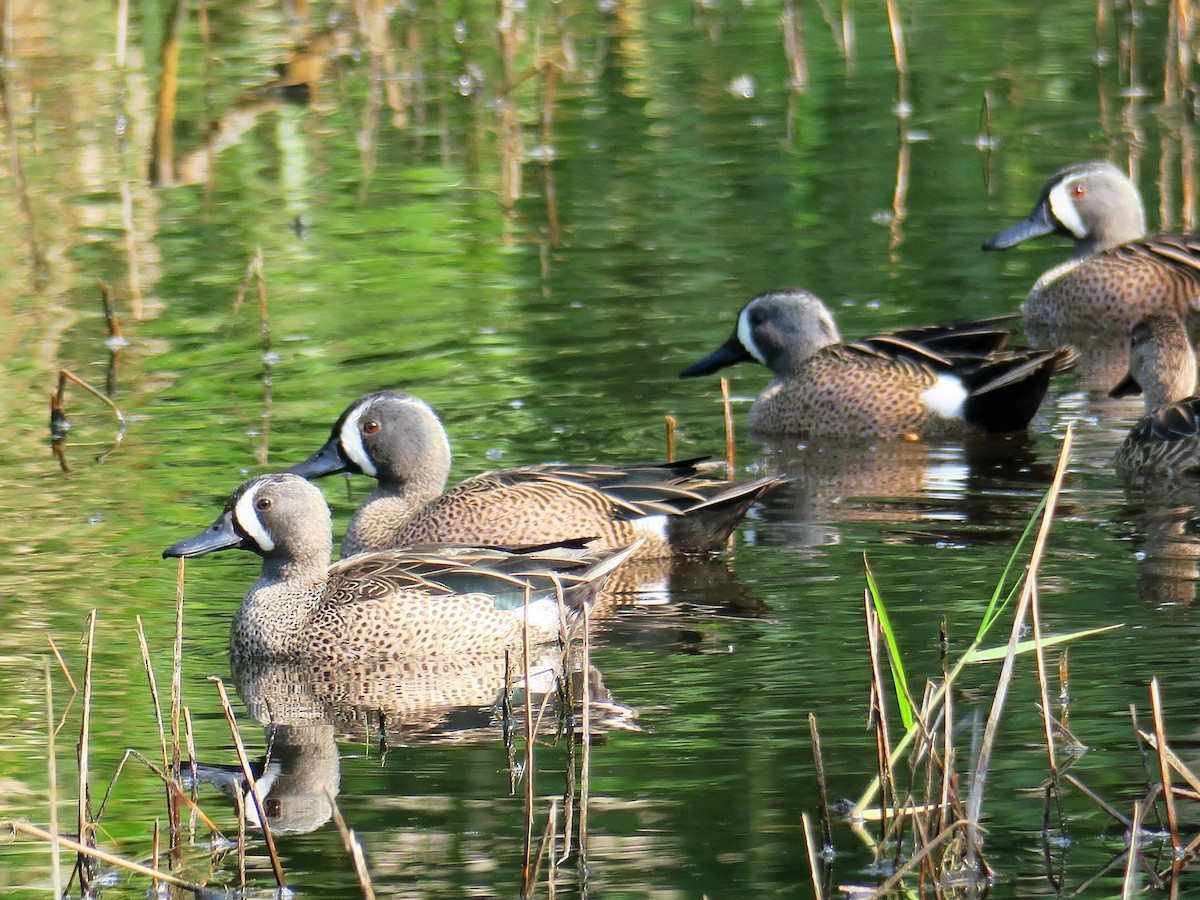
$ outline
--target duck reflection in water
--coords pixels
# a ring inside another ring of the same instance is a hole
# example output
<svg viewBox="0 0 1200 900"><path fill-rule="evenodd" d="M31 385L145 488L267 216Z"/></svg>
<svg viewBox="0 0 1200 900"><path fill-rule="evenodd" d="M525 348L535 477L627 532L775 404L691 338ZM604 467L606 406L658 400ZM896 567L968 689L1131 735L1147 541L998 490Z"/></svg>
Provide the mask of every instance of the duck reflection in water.
<svg viewBox="0 0 1200 900"><path fill-rule="evenodd" d="M790 482L758 505L757 517L762 523L757 540L766 545L799 548L816 548L841 542L839 525L854 522L877 522L892 543L1015 544L1053 477L1054 460L1045 457L1028 433L985 435L938 442L884 441L851 446L838 442L776 440L762 445L758 464L788 477Z"/></svg>
<svg viewBox="0 0 1200 900"><path fill-rule="evenodd" d="M1126 515L1132 528L1131 539L1135 561L1139 597L1142 601L1161 609L1190 605L1196 599L1197 581L1200 577L1200 485L1185 487L1175 482L1168 490L1160 486L1130 485L1127 489Z"/></svg>
<svg viewBox="0 0 1200 900"><path fill-rule="evenodd" d="M415 661L379 661L366 665L313 665L285 662L243 661L235 665L234 678L249 713L265 728L266 755L252 766L269 826L276 833L306 833L324 825L332 816L332 802L340 790L340 757L337 740L378 741L382 757L392 748L421 744L499 742L524 731L524 689L528 686L535 720L542 734L580 734L584 674L579 653L546 653L534 658L528 679L511 675L511 662L501 655ZM610 730L640 731L635 710L613 699L598 669L589 665L586 676L589 701L589 741L599 744ZM249 824L262 827L239 766L197 764L197 779L241 801Z"/></svg>

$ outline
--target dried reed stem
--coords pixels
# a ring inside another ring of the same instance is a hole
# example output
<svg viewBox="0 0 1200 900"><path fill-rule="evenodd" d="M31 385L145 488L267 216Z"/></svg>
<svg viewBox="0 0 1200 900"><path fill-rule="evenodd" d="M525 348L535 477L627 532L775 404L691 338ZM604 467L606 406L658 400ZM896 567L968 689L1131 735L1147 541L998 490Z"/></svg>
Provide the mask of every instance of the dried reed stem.
<svg viewBox="0 0 1200 900"><path fill-rule="evenodd" d="M215 684L217 689L243 774L250 791L259 819L277 883L280 888L286 888L286 880L279 859L256 779L254 777L236 722L223 681L218 677L210 676L209 680ZM242 835L239 829L239 845L243 845Z"/></svg>
<svg viewBox="0 0 1200 900"><path fill-rule="evenodd" d="M1007 650L975 766L966 808L968 853L972 859L982 839L979 823L989 767L1001 716L1013 675L1017 648L1032 601L1041 561L1044 554L1073 443L1073 426L1068 424L1047 498L1042 519L1026 570L1024 582L1013 621Z"/></svg>
<svg viewBox="0 0 1200 900"><path fill-rule="evenodd" d="M728 379L722 376L720 383L725 430L727 477L731 479L734 478L735 466L734 430Z"/></svg>
<svg viewBox="0 0 1200 900"><path fill-rule="evenodd" d="M819 859L816 848L810 819L807 813L802 813L802 825L805 842L805 847L810 870L810 876L815 900L824 900L824 894L820 874Z"/></svg>
<svg viewBox="0 0 1200 900"><path fill-rule="evenodd" d="M664 418L666 430L666 462L674 462L675 458L675 452L677 421L674 416L666 415Z"/></svg>
<svg viewBox="0 0 1200 900"><path fill-rule="evenodd" d="M356 876L363 894L364 900L375 900L375 895L369 871L367 867L362 846L354 832L348 828L333 795L326 785L324 792L331 806L333 820L354 866Z"/></svg>
<svg viewBox="0 0 1200 900"><path fill-rule="evenodd" d="M524 800L525 828L523 849L522 890L532 883L531 860L532 847L534 788L534 760L532 699L530 693L530 651L529 628L529 607L531 600L531 586L527 583L525 587L522 626L522 666L524 689Z"/></svg>
<svg viewBox="0 0 1200 900"><path fill-rule="evenodd" d="M1131 900L1138 892L1137 876L1138 866L1137 868L1138 854L1136 849L1140 844L1140 830L1143 814L1141 802L1135 799L1134 803L1132 820L1128 838L1129 843L1127 853L1126 864L1121 893L1121 900Z"/></svg>
<svg viewBox="0 0 1200 900"><path fill-rule="evenodd" d="M590 604L586 602L583 606L582 669L583 673L581 702L582 710L582 740L580 760L580 776L578 834L578 869L581 890L586 891L586 883L590 786L591 724L590 631Z"/></svg>
<svg viewBox="0 0 1200 900"><path fill-rule="evenodd" d="M811 711L808 716L809 727L813 753L815 773L817 781L819 802L819 813L822 831L822 845L827 847L832 845L832 836L824 764L817 718Z"/></svg>
<svg viewBox="0 0 1200 900"><path fill-rule="evenodd" d="M87 857L130 872L159 880L195 893L203 892L203 886L186 881L168 873L159 871L128 859L44 830L27 822L10 820L2 824L15 832L27 835L38 839L52 842L65 849L76 852L80 857Z"/></svg>
<svg viewBox="0 0 1200 900"><path fill-rule="evenodd" d="M45 685L47 721L47 766L48 788L48 821L51 834L59 834L58 814L57 768L55 742L55 724L53 702L53 690L49 661L45 659L43 664ZM50 850L51 860L51 874L53 897L60 899L63 895L60 848L57 842L51 842Z"/></svg>
<svg viewBox="0 0 1200 900"><path fill-rule="evenodd" d="M171 726L171 753L170 776L177 783L179 782L181 757L180 742L180 712L182 704L182 667L185 560L181 557L178 562L177 573L175 613L175 631L173 645L170 722ZM171 816L169 823L172 836L172 851L180 850L181 833L178 804L172 804L170 808Z"/></svg>
<svg viewBox="0 0 1200 900"><path fill-rule="evenodd" d="M159 694L140 615L135 615L135 621L139 647L150 689L155 718L158 729L162 759L162 767L164 772L169 771L169 760L166 742L165 731L161 710Z"/></svg>
<svg viewBox="0 0 1200 900"><path fill-rule="evenodd" d="M903 129L903 122L911 113L909 98L907 57L901 17L895 0L885 0L887 16L897 75L897 114Z"/></svg>
<svg viewBox="0 0 1200 900"><path fill-rule="evenodd" d="M117 443L121 442L127 422L120 410L110 398L68 370L60 368L58 377L57 394L59 408L65 410L63 405L66 383L71 382L86 390L110 408L119 424Z"/></svg>
<svg viewBox="0 0 1200 900"><path fill-rule="evenodd" d="M54 655L59 665L60 670L66 679L71 689L73 694L78 694L78 689L74 680L65 662L52 637L47 633L47 640Z"/></svg>
<svg viewBox="0 0 1200 900"><path fill-rule="evenodd" d="M86 627L87 631L80 737L77 749L78 777L77 833L81 844L91 845L94 839L92 824L90 794L88 785L90 772L90 726L95 629L98 612L94 608L89 614ZM90 883L84 854L78 856L81 886L86 892Z"/></svg>
<svg viewBox="0 0 1200 900"><path fill-rule="evenodd" d="M1151 704L1157 755L1171 841L1173 852L1178 855L1180 848L1180 841L1177 818L1171 781L1171 769L1167 754L1167 744L1160 691L1157 677L1152 677L1150 684Z"/></svg>
<svg viewBox="0 0 1200 900"><path fill-rule="evenodd" d="M1039 593L1035 581L1031 588L1031 614L1035 651L1035 657L1040 699L1040 706L1047 757L1052 779L1056 786L1059 773L1057 762L1052 717L1049 706L1050 700L1047 673L1040 621L1040 612Z"/></svg>

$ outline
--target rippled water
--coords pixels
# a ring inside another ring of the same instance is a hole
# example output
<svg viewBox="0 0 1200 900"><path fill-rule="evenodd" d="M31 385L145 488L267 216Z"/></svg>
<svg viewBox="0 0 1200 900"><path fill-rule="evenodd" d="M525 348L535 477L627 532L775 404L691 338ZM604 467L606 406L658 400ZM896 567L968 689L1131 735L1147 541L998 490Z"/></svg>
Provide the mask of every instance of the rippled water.
<svg viewBox="0 0 1200 900"><path fill-rule="evenodd" d="M166 4L141 4L132 20L126 73L116 66L113 10L92 3L32 4L14 11L5 95L29 202L23 204L9 153L0 254L0 375L4 387L0 551L0 815L46 822L44 661L51 636L79 680L84 616L98 608L90 790L99 799L126 745L158 758L157 730L135 639L135 614L144 624L162 690L169 677L175 572L160 549L207 524L239 480L304 457L354 396L387 385L416 393L443 413L455 452L455 479L490 467L558 460L650 459L664 454L664 414L678 419L680 455L724 453L718 386L675 375L727 337L739 305L758 291L791 282L825 296L848 337L924 322L1012 312L1036 275L1067 255L1057 239L1006 254L980 254L979 242L1029 210L1046 175L1066 162L1102 156L1133 164L1155 224L1186 224L1189 152L1176 111L1159 108L1166 8L1140 5L1135 78L1152 93L1132 96L1119 39L1130 33L1124 14L1106 24L1097 69L1094 7L1027 3L914 3L904 9L913 113L899 141L895 73L883 9L855 8L855 59L844 63L817 3L803 5L808 90L792 89L777 4L566 4L516 9L512 98L502 99L502 48L492 4L389 10L387 42L372 44L354 7L313 3L311 32L267 3L207 8L209 43L193 10L184 28L176 137L180 184L147 184ZM1058 383L1028 434L989 441L868 447L854 454L752 443L740 424L766 373L746 365L732 371L740 473L783 472L794 480L752 511L725 558L645 574L643 602L610 610L597 621L592 660L617 720L591 753L587 890L596 896L803 895L809 888L799 816L818 808L807 715L819 716L832 796L857 797L874 771L862 605L864 553L871 562L916 684L940 674L939 629L945 621L952 655L967 645L1012 549L1048 485L1066 424L1076 427L1076 446L1042 576L1043 625L1051 633L1123 623L1070 649L1070 728L1089 749L1072 771L1127 815L1145 786L1127 706L1147 711L1149 678L1161 679L1169 735L1185 762L1195 754L1197 496L1126 495L1109 459L1139 407ZM340 809L361 838L380 893L419 896L513 896L520 881L523 787L512 796L498 715L485 703L460 723L477 740L425 741L420 729L393 728L381 759L377 721L275 737L328 781L334 757ZM1054 894L1041 858L1041 784L1047 773L1031 663L1021 663L984 806L998 897ZM209 674L229 679L228 622L256 567L251 557L218 556L188 566L184 693L204 760L232 764L230 740ZM327 825L278 841L290 884L331 897L358 895L337 831ZM126 769L104 820L102 844L144 858L163 792L145 772ZM1065 884L1076 887L1122 850L1121 830L1079 794L1069 794ZM111 410L78 386L67 387L66 473L50 452L47 399L61 367L111 394L127 422L120 442ZM964 771L995 684L995 666L969 668L956 697ZM0 891L30 897L48 887L44 847L1 846ZM266 86L308 40L320 70L308 105L281 103ZM73 831L78 697L58 738L60 815ZM563 741L536 754L537 828L573 761ZM870 851L838 825L832 883L873 882ZM233 302L255 250L261 248L270 327L265 350L254 284L236 317ZM110 350L96 279L111 284L126 346ZM341 524L354 504L337 480L325 487ZM332 702L323 688L291 691L299 710ZM252 880L262 893L274 882L256 842ZM519 187L507 172L509 140L525 150ZM338 709L377 709L378 697L339 697ZM574 861L565 863L559 889L581 893ZM256 753L265 739L246 717L242 734ZM1114 895L1119 870L1084 891ZM70 690L53 664L56 712ZM270 417L264 417L263 362L270 362ZM201 791L231 830L227 804ZM547 90L546 60L562 67ZM114 893L141 896L136 880Z"/></svg>

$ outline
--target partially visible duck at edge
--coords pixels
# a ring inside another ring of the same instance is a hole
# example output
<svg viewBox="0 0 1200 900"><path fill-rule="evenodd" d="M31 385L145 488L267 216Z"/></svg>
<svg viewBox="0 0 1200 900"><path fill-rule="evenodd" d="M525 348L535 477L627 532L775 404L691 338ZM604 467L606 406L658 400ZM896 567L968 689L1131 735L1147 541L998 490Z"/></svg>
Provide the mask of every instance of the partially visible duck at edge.
<svg viewBox="0 0 1200 900"><path fill-rule="evenodd" d="M166 549L162 556L188 558L231 549L249 550L262 558L261 574L236 611L231 631L231 653L235 659L310 659L334 662L355 659L414 657L501 651L520 647L527 615L531 642L544 643L558 639L562 622L557 584L567 610L578 610L598 593L611 573L636 551L636 546L596 552L563 547L517 551L444 547L370 553L349 557L331 566L332 536L330 510L319 488L290 473L255 477L239 487L211 527Z"/></svg>
<svg viewBox="0 0 1200 900"><path fill-rule="evenodd" d="M1036 412L1046 392L1051 375L1072 365L1074 352L1066 349L1006 351L1011 316L909 329L844 344L825 304L811 292L783 287L754 297L740 311L732 336L712 354L682 370L680 378L707 375L741 361L755 361L769 368L774 376L750 409L748 423L751 432L762 435L797 435L844 440L941 437L973 433L1001 433L1023 430Z"/></svg>
<svg viewBox="0 0 1200 900"><path fill-rule="evenodd" d="M698 459L669 463L626 466L600 464L548 465L492 471L471 478L444 492L452 461L450 447L442 421L427 404L410 394L380 390L357 399L339 416L325 445L305 461L287 471L309 479L340 472L362 473L378 480L376 488L353 515L342 542L342 555L428 542L485 545L537 544L584 538L595 539L593 547L618 548L644 537L637 555L644 558L719 551L751 505L784 481L770 476L739 484L703 476L711 466Z"/></svg>
<svg viewBox="0 0 1200 900"><path fill-rule="evenodd" d="M982 250L1005 250L1033 237L1055 234L1073 238L1075 248L1069 260L1045 272L1033 286L1024 305L1027 333L1035 346L1079 342L1081 337L1118 333L1123 347L1131 327L1145 315L1166 311L1184 317L1200 307L1200 237L1165 234L1147 236L1144 206L1138 189L1124 173L1111 163L1100 161L1070 165L1051 175L1030 215L984 242Z"/></svg>
<svg viewBox="0 0 1200 900"><path fill-rule="evenodd" d="M1200 477L1200 396L1196 396L1197 362L1187 332L1179 318L1170 314L1158 313L1144 317L1133 328L1130 340L1130 371L1110 393L1114 397L1143 394L1145 414L1133 427L1118 450L1114 462L1118 471L1127 478L1155 475L1191 478Z"/></svg>

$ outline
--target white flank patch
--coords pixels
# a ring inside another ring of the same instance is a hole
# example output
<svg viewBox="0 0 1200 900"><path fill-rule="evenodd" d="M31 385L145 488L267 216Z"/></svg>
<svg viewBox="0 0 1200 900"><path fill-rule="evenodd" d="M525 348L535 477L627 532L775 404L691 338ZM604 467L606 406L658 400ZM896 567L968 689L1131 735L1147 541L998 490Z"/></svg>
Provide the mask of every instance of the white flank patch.
<svg viewBox="0 0 1200 900"><path fill-rule="evenodd" d="M269 552L274 549L275 543L261 521L254 506L254 501L260 485L256 485L240 497L235 506L234 517L237 523L258 545L263 552Z"/></svg>
<svg viewBox="0 0 1200 900"><path fill-rule="evenodd" d="M557 598L550 598L532 601L528 606L528 618L530 627L551 631L557 631L560 624L560 613Z"/></svg>
<svg viewBox="0 0 1200 900"><path fill-rule="evenodd" d="M640 535L665 541L668 539L667 526L668 516L664 515L644 516L633 521L635 531Z"/></svg>
<svg viewBox="0 0 1200 900"><path fill-rule="evenodd" d="M958 377L950 375L939 375L935 384L922 393L922 398L927 407L933 412L947 418L961 418L963 413L963 405L969 393Z"/></svg>
<svg viewBox="0 0 1200 900"><path fill-rule="evenodd" d="M366 451L362 441L359 423L365 407L359 407L349 414L343 424L340 437L340 442L342 450L360 469L364 474L373 477L377 476L377 470Z"/></svg>
<svg viewBox="0 0 1200 900"><path fill-rule="evenodd" d="M752 333L752 329L749 318L749 307L743 309L739 315L737 333L738 339L746 351L752 355L760 364L767 365L764 357L755 344Z"/></svg>
<svg viewBox="0 0 1200 900"><path fill-rule="evenodd" d="M1090 232L1083 222L1073 200L1068 193L1071 181L1064 181L1055 186L1051 191L1048 198L1050 209L1054 217L1078 239L1086 239Z"/></svg>

